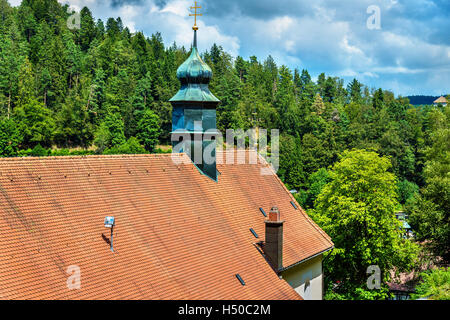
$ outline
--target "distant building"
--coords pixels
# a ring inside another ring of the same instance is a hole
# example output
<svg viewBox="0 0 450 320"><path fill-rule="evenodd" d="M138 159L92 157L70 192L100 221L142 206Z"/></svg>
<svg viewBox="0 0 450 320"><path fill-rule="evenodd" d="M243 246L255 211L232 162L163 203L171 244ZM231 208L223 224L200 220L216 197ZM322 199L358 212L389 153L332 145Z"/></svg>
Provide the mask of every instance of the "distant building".
<svg viewBox="0 0 450 320"><path fill-rule="evenodd" d="M412 238L414 235L412 231L412 229L408 222L408 215L404 212L401 211L396 213L396 217L400 222L401 220L402 224L401 228L404 233L404 237L407 238Z"/></svg>
<svg viewBox="0 0 450 320"><path fill-rule="evenodd" d="M416 292L414 286L410 284L406 283L401 283L389 282L388 285L390 293L393 295L389 300L409 300L411 299L411 295L415 293Z"/></svg>
<svg viewBox="0 0 450 320"><path fill-rule="evenodd" d="M447 99L443 96L439 97L441 98L436 99L433 103L435 105L442 104L440 105L446 106L447 104Z"/></svg>

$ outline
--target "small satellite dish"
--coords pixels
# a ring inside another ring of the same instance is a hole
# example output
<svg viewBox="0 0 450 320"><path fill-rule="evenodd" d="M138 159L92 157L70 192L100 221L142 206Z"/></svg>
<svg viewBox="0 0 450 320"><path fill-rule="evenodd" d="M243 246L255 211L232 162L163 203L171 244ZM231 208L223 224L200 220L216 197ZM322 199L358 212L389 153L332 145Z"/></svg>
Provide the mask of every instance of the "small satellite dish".
<svg viewBox="0 0 450 320"><path fill-rule="evenodd" d="M111 216L107 216L106 218L105 216L104 224L106 228L113 228L115 225L115 218Z"/></svg>

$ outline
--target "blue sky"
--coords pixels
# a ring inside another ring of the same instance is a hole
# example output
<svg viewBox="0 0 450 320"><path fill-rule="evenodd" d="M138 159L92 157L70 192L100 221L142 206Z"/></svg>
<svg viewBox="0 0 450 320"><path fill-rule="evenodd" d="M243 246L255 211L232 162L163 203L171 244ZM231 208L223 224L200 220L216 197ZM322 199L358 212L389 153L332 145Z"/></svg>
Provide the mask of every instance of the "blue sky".
<svg viewBox="0 0 450 320"><path fill-rule="evenodd" d="M203 0L198 3L203 6L203 17L199 18L199 50L206 50L215 42L234 56L240 55L246 58L255 54L261 61L271 54L279 65L284 64L291 68L307 69L315 79L319 73L324 72L328 75L342 77L348 82L354 77L370 87L381 87L402 95L426 94L437 95L450 92L450 0L255 0ZM175 43L189 47L192 40L193 17L189 17L189 8L195 1L187 0L61 0L78 10L87 5L96 18L120 17L131 31L142 31L147 35L160 31L166 44ZM366 22L374 12L367 13L368 6L377 6L380 10L380 29L369 29ZM15 6L21 0L9 0Z"/></svg>

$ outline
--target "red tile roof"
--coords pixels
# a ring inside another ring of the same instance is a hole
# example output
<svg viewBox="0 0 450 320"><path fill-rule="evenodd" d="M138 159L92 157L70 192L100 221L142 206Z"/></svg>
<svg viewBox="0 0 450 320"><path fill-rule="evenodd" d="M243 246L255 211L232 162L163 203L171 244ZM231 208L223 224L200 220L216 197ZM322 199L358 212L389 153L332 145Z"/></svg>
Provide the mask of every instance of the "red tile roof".
<svg viewBox="0 0 450 320"><path fill-rule="evenodd" d="M290 203L294 199L276 175L262 176L259 171L268 164L261 160L256 164L218 164L220 174L218 183L201 174L186 155L175 155L185 163L176 165L170 155L123 155L119 156L102 156L0 159L0 298L7 299L300 299L299 295L283 280L279 278L256 248L255 243L264 239L264 217L259 210L261 206L268 213L272 206L278 206L285 221L283 263L286 267L329 248L333 245L328 236L315 225L302 209L295 210ZM79 266L81 273L81 290L67 290L67 268L73 265ZM114 254L110 250L106 241L111 233L103 224L105 216L114 216L116 220L114 231ZM255 229L260 238L256 239L248 229ZM235 274L240 275L247 285L242 286Z"/></svg>
<svg viewBox="0 0 450 320"><path fill-rule="evenodd" d="M437 104L440 103L445 103L443 104L447 103L447 99L443 96L440 97L433 102L433 103Z"/></svg>

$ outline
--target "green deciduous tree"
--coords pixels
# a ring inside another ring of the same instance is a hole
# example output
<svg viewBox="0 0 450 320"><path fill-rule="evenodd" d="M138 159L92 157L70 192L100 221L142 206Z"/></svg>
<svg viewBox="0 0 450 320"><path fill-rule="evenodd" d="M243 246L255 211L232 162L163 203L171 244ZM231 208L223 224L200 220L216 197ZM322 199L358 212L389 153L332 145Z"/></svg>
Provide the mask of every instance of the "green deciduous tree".
<svg viewBox="0 0 450 320"><path fill-rule="evenodd" d="M325 264L325 272L328 276L327 285L327 290L348 298L364 299L366 292L368 297L385 298L385 290L374 296L367 292L366 283L368 276L366 272L369 266L376 265L381 269L383 282L390 280L390 272L394 267L398 270L407 270L413 267L417 249L413 243L406 239L402 238L399 222L395 217L395 212L398 205L395 175L389 172L391 164L388 158L378 156L375 152L370 152L363 150L344 151L339 162L335 164L329 173L331 181L325 186L316 201L316 207L311 215L333 240L336 247Z"/></svg>
<svg viewBox="0 0 450 320"><path fill-rule="evenodd" d="M154 151L156 146L158 143L158 139L160 132L159 118L153 111L149 110L145 110L141 115L138 123L137 132L137 136L138 140L142 143L147 151L152 152Z"/></svg>
<svg viewBox="0 0 450 320"><path fill-rule="evenodd" d="M146 152L145 148L141 145L137 139L133 137L131 137L124 143L118 146L114 146L110 148L103 150L103 154L113 155L111 154L142 154L146 153Z"/></svg>
<svg viewBox="0 0 450 320"><path fill-rule="evenodd" d="M41 103L31 98L23 99L26 95L23 95L21 105L14 110L14 119L23 138L22 146L26 148L33 147L39 144L46 147L51 147L56 126L51 110L47 108Z"/></svg>
<svg viewBox="0 0 450 320"><path fill-rule="evenodd" d="M118 107L113 106L109 108L109 111L104 120L100 125L95 135L94 143L98 148L98 152L102 153L106 149L121 146L119 145L125 144L126 140L124 132L124 122L121 114Z"/></svg>

